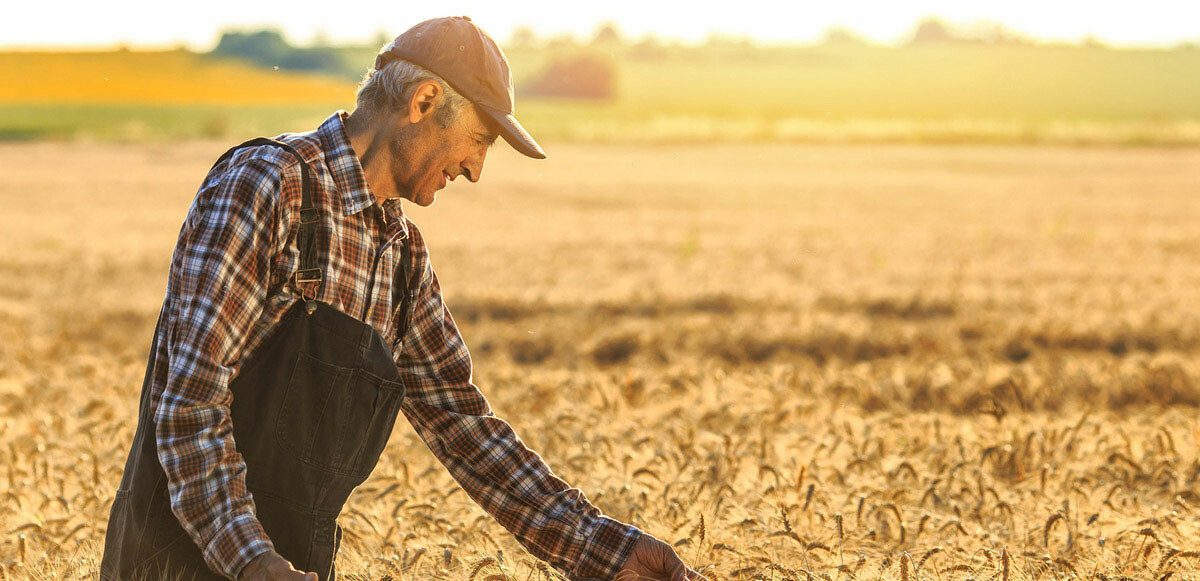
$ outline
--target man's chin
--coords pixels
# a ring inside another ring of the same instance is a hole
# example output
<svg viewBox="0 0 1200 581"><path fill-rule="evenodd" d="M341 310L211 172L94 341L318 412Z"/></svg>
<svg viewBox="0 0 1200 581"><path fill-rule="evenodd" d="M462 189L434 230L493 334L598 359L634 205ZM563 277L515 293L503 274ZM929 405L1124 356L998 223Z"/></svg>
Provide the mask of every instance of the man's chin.
<svg viewBox="0 0 1200 581"><path fill-rule="evenodd" d="M428 207L432 205L436 201L437 191L431 193L427 196L419 197L413 201L419 206L424 207Z"/></svg>

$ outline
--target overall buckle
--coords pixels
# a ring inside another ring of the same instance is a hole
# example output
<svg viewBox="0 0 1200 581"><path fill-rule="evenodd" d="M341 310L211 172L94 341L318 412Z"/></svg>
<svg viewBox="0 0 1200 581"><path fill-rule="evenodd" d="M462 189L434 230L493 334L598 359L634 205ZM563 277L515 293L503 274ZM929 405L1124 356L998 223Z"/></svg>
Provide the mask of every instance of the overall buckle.
<svg viewBox="0 0 1200 581"><path fill-rule="evenodd" d="M312 268L308 269L303 269L297 270L294 276L294 280L296 283L319 282L322 280L322 272L320 268Z"/></svg>
<svg viewBox="0 0 1200 581"><path fill-rule="evenodd" d="M299 224L309 224L317 222L320 220L320 213L318 209L314 208L301 208L299 212Z"/></svg>

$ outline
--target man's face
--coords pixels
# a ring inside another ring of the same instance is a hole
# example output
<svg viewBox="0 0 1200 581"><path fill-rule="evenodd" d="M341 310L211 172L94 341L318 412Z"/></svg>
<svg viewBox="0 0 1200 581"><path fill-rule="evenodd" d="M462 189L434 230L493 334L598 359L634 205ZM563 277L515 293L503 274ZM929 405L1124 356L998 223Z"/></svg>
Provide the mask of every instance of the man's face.
<svg viewBox="0 0 1200 581"><path fill-rule="evenodd" d="M448 127L442 127L432 112L407 128L411 139L389 139L395 162L392 166L396 189L405 198L421 206L430 206L434 201L438 190L461 175L473 183L480 179L487 151L499 135L498 125L468 102L461 109L457 119L451 121Z"/></svg>

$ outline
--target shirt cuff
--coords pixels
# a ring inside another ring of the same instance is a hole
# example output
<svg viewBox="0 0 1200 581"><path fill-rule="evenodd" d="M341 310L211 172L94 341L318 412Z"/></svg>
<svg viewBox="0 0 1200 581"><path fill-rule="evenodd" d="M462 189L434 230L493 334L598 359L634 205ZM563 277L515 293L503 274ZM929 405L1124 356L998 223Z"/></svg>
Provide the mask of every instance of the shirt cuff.
<svg viewBox="0 0 1200 581"><path fill-rule="evenodd" d="M584 548L569 578L578 581L608 581L614 579L631 553L635 544L642 534L640 529L632 525L625 524L606 516L600 516L600 521Z"/></svg>
<svg viewBox="0 0 1200 581"><path fill-rule="evenodd" d="M260 522L252 512L242 512L220 526L217 533L208 543L204 551L204 559L209 568L229 579L236 580L244 567L257 556L274 548Z"/></svg>

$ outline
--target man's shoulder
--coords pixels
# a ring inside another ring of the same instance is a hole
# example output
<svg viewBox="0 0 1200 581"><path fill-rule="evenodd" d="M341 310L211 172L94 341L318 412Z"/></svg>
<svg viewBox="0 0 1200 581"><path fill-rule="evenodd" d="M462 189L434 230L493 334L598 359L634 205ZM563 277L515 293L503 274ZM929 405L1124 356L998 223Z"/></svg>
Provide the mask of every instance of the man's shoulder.
<svg viewBox="0 0 1200 581"><path fill-rule="evenodd" d="M271 144L259 144L236 146L227 151L228 156L213 166L206 177L204 186L223 177L228 173L242 167L251 166L272 170L277 173L284 174L300 164L301 158L310 166L324 162L324 155L320 139L315 130L301 133L282 133L270 139L287 145L300 154L300 157L286 148Z"/></svg>
<svg viewBox="0 0 1200 581"><path fill-rule="evenodd" d="M298 207L302 167L301 158L309 168L311 184L314 188L319 187L319 179L314 168L324 163L324 153L320 146L320 139L314 131L299 133L285 133L272 138L292 147L301 157L285 148L268 144L251 145L237 148L226 159L212 167L201 186L200 193L218 189L218 185L223 184L234 190L247 190L265 193L275 198L281 205L288 206L294 196Z"/></svg>

